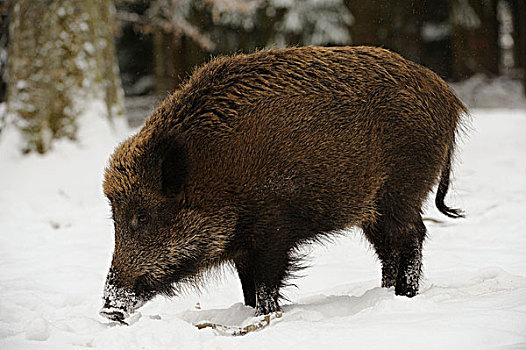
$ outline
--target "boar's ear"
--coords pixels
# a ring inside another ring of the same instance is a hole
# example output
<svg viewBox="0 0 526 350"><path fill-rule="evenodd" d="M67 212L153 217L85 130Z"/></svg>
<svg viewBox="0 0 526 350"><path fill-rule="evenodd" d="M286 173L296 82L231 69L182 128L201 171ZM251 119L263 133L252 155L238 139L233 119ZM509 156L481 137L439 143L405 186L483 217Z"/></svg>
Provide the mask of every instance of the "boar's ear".
<svg viewBox="0 0 526 350"><path fill-rule="evenodd" d="M182 192L187 179L188 169L188 158L184 140L182 135L176 134L177 135L172 135L164 140L164 148L161 154L161 186L163 194L170 197L178 197Z"/></svg>

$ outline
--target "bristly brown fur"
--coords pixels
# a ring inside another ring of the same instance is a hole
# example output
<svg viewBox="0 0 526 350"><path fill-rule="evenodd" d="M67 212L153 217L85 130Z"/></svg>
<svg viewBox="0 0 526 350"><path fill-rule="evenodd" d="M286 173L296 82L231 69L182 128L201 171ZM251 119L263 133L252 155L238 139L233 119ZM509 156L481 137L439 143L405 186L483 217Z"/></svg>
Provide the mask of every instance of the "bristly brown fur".
<svg viewBox="0 0 526 350"><path fill-rule="evenodd" d="M180 89L166 99L146 121L141 130L115 150L105 174L104 192L112 204L116 233L116 244L112 267L116 277L114 283L147 299L158 293L173 294L173 283L190 280L212 266L233 261L241 280L246 304L256 307L256 313L264 314L278 309L279 290L298 265L294 253L298 246L350 226L359 226L377 251L383 266L382 286L395 288L397 294L412 296L417 293L421 267L421 250L426 231L421 216L421 208L426 197L440 178L437 206L446 215L455 216L459 212L444 205L457 126L466 109L441 78L429 70L384 49L369 47L348 47L332 48L307 47L267 51L217 58L198 69Z"/></svg>

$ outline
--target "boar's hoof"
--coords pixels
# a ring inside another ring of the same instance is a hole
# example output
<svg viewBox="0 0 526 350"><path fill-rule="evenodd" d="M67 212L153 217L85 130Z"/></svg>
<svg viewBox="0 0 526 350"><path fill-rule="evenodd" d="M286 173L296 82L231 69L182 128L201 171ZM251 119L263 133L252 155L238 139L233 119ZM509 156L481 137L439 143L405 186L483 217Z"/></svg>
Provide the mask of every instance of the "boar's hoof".
<svg viewBox="0 0 526 350"><path fill-rule="evenodd" d="M278 301L279 295L278 290L270 290L266 288L262 287L257 289L256 295L256 299L255 316L261 316L271 314L269 313L280 311L280 307Z"/></svg>
<svg viewBox="0 0 526 350"><path fill-rule="evenodd" d="M262 316L270 314L274 312L280 311L280 308L278 303L273 301L268 301L266 302L257 303L256 305L255 316Z"/></svg>
<svg viewBox="0 0 526 350"><path fill-rule="evenodd" d="M418 293L418 287L402 285L401 284L397 284L395 288L395 294L399 296L405 296L411 298L417 295Z"/></svg>

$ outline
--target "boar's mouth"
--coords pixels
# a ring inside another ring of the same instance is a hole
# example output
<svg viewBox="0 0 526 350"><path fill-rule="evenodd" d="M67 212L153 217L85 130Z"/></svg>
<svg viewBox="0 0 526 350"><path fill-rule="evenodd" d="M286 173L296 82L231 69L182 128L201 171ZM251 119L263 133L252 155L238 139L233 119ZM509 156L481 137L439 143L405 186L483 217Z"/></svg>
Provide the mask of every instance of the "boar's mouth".
<svg viewBox="0 0 526 350"><path fill-rule="evenodd" d="M200 278L200 270L198 263L193 259L186 259L176 264L169 265L165 269L164 275L159 276L155 276L151 274L144 274L137 278L134 287L135 292L141 299L150 300L156 295L162 295L168 297L172 297L179 294L185 289L184 285L191 285L196 286Z"/></svg>
<svg viewBox="0 0 526 350"><path fill-rule="evenodd" d="M99 313L110 320L118 322L122 324L127 324L124 320L156 295L159 294L170 296L174 295L174 288L168 279L159 281L154 279L147 275L140 276L135 283L133 290L126 289L115 284L112 272L108 276L104 290L103 300L104 304Z"/></svg>
<svg viewBox="0 0 526 350"><path fill-rule="evenodd" d="M159 278L155 278L149 274L145 274L138 277L135 282L132 290L118 286L114 271L110 270L106 282L103 299L104 303L103 307L100 311L101 315L111 320L123 324L127 324L124 320L132 314L139 308L154 297L159 294L169 297L179 294L180 290L182 284L196 285L199 279L199 270L194 262L186 261L186 264L169 266L167 273Z"/></svg>
<svg viewBox="0 0 526 350"><path fill-rule="evenodd" d="M166 276L161 279L155 279L148 275L141 275L137 280L135 284L135 290L137 294L143 299L150 299L157 294L161 294L167 296L174 296L173 280L173 276Z"/></svg>

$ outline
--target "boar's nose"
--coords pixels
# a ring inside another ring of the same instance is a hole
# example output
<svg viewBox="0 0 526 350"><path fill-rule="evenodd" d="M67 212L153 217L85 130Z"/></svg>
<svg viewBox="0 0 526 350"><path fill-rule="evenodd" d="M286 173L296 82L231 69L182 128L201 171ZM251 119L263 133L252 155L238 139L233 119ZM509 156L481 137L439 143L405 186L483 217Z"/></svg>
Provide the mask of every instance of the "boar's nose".
<svg viewBox="0 0 526 350"><path fill-rule="evenodd" d="M128 314L123 311L116 308L112 307L108 301L107 300L104 304L103 308L100 310L99 314L104 317L110 319L108 320L116 321L122 324L128 324L123 320L128 317Z"/></svg>
<svg viewBox="0 0 526 350"><path fill-rule="evenodd" d="M103 298L104 302L103 308L99 311L101 315L111 320L125 324L124 320L137 309L143 305L146 302L140 298L132 291L117 285L114 272L110 269L105 285Z"/></svg>

